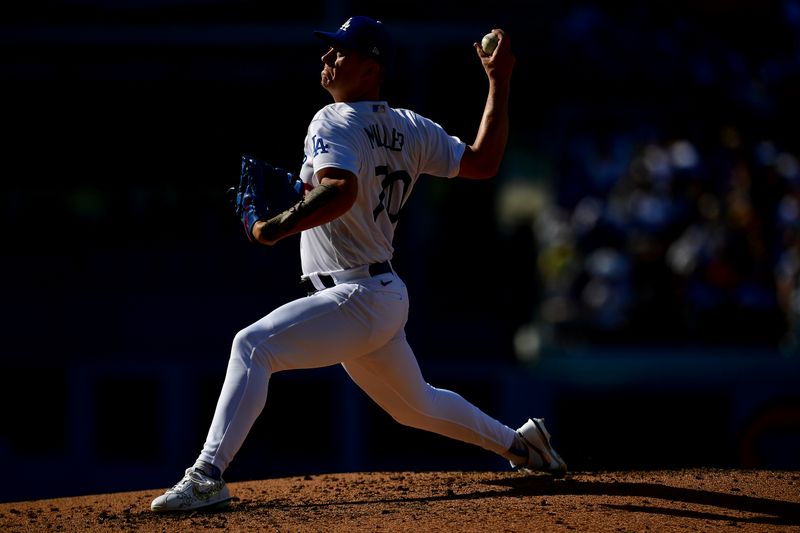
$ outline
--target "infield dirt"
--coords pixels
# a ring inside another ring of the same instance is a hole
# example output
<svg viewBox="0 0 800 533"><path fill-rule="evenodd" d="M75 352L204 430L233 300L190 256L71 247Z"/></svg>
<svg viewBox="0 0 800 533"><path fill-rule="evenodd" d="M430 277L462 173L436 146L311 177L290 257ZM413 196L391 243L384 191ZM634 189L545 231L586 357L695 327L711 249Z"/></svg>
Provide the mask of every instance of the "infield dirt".
<svg viewBox="0 0 800 533"><path fill-rule="evenodd" d="M156 532L221 531L352 532L356 531L475 532L572 531L611 532L640 531L737 531L745 532L800 531L800 472L696 469L672 471L576 472L559 481L546 475L525 475L508 472L387 472L330 474L229 483L235 501L225 511L178 514L154 514L148 505L163 489L0 504L0 530L9 532L58 531L66 532L129 531Z"/></svg>

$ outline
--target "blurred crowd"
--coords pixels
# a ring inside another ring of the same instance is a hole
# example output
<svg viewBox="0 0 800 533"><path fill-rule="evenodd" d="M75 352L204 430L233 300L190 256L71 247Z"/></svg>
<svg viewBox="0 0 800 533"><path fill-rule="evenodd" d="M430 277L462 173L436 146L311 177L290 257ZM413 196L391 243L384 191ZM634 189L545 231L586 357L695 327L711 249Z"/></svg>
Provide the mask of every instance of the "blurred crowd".
<svg viewBox="0 0 800 533"><path fill-rule="evenodd" d="M564 21L576 33L567 48L599 71L623 66L645 80L627 94L627 107L617 105L619 120L613 121L614 109L594 121L587 106L584 124L573 125L546 180L509 180L501 194L500 213L507 225L521 222L519 205L526 205L538 281L531 319L517 332L517 355L534 357L543 344L572 342L683 345L778 346L788 355L800 349L800 167L793 102L800 68L800 2L790 0L764 7L765 20L742 19L732 24L731 33L757 40L764 46L728 42L722 32L700 31L698 19L660 17L657 24L663 31L654 39L636 41L645 31L660 31L643 23L638 31L627 27L609 42L598 38L631 18L614 19L594 8L577 8ZM660 115L647 111L660 100L666 110ZM642 91L640 102L630 100Z"/></svg>
<svg viewBox="0 0 800 533"><path fill-rule="evenodd" d="M594 342L702 342L732 344L795 342L787 335L800 311L797 282L800 271L800 165L796 156L766 139L753 146L744 145L736 129L722 130L720 144L714 152L701 154L691 140L681 139L645 144L619 163L620 171L603 190L584 195L570 208L536 197L541 191L527 185L509 186L513 194L527 194L537 208L532 227L537 252L536 267L541 283L535 318L561 340L584 340ZM595 178L607 182L603 174L616 164L586 166L597 170Z"/></svg>

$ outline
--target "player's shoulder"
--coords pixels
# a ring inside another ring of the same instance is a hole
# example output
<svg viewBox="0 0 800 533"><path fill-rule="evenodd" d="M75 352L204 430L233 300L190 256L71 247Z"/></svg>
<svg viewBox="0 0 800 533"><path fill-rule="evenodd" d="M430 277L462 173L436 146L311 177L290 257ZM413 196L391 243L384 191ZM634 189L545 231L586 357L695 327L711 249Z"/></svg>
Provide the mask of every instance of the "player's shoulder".
<svg viewBox="0 0 800 533"><path fill-rule="evenodd" d="M331 103L323 107L317 111L312 119L312 122L328 121L335 122L340 122L346 118L346 114L341 106L335 103Z"/></svg>
<svg viewBox="0 0 800 533"><path fill-rule="evenodd" d="M392 112L406 120L417 121L425 118L418 113L410 109L399 107L395 108L391 108Z"/></svg>
<svg viewBox="0 0 800 533"><path fill-rule="evenodd" d="M414 129L421 132L424 131L431 131L441 129L438 123L427 117L413 110L405 108L394 108L393 111L405 122L413 125Z"/></svg>
<svg viewBox="0 0 800 533"><path fill-rule="evenodd" d="M325 131L329 132L351 130L369 126L377 120L385 124L387 119L394 124L404 123L412 126L414 130L428 130L437 126L433 121L411 109L399 107L392 107L384 102L359 102L355 103L334 103L326 105L317 112L311 122L310 131Z"/></svg>
<svg viewBox="0 0 800 533"><path fill-rule="evenodd" d="M373 113L369 111L373 106L365 102L358 102L356 103L335 103L329 104L319 110L312 120L312 123L324 123L331 127L349 127L364 122L369 122Z"/></svg>
<svg viewBox="0 0 800 533"><path fill-rule="evenodd" d="M331 135L335 134L339 135L344 134L351 128L354 122L352 117L346 108L334 103L326 106L318 110L310 122L308 131L310 135L314 134Z"/></svg>

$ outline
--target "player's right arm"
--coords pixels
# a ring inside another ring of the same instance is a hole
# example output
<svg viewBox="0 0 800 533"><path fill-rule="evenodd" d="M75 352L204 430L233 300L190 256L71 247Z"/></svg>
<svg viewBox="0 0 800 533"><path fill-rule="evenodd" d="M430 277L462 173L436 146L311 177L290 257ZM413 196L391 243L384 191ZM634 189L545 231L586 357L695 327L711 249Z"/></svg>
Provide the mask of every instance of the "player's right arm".
<svg viewBox="0 0 800 533"><path fill-rule="evenodd" d="M475 140L472 144L466 146L460 165L459 176L474 179L486 179L494 177L498 172L507 144L509 125L508 106L510 87L510 80L515 61L511 48L509 39L502 30L495 29L500 41L492 55L485 54L478 43L473 44L487 76L489 83L489 89L482 117Z"/></svg>
<svg viewBox="0 0 800 533"><path fill-rule="evenodd" d="M262 244L271 245L286 237L331 221L337 218L349 210L356 200L358 189L357 177L352 172L334 167L326 167L317 172L319 185L310 190L298 203L285 211L269 219L257 221L253 227L253 237Z"/></svg>

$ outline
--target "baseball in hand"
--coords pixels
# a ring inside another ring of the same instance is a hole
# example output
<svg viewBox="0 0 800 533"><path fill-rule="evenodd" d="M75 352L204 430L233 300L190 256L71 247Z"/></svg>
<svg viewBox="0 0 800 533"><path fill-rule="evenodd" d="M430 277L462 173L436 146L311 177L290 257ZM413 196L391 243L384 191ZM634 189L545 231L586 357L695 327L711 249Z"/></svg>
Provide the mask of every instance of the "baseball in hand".
<svg viewBox="0 0 800 533"><path fill-rule="evenodd" d="M498 43L498 39L497 35L493 32L487 34L482 38L481 43L481 47L484 52L488 55L492 55Z"/></svg>

